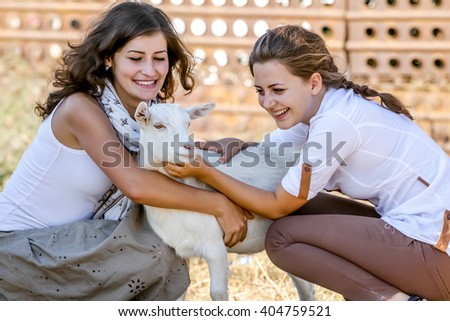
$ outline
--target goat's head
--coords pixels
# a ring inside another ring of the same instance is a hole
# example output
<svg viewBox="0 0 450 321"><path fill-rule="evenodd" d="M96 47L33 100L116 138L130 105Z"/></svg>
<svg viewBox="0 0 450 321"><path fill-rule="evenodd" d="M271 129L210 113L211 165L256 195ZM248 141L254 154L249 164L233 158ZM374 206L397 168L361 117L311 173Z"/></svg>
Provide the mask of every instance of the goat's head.
<svg viewBox="0 0 450 321"><path fill-rule="evenodd" d="M135 114L135 118L141 127L140 136L140 165L145 168L150 169L155 169L161 166L164 162L185 163L194 156L194 143L189 134L189 127L191 120L201 117L209 113L215 106L213 103L201 105L189 108L183 108L178 104L163 103L155 104L149 107L145 102L141 102L137 108Z"/></svg>

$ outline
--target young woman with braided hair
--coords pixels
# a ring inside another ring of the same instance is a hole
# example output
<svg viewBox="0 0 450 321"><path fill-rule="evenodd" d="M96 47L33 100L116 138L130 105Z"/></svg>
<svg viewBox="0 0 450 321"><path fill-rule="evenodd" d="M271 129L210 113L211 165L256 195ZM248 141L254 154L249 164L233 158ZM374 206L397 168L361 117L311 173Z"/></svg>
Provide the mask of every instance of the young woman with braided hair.
<svg viewBox="0 0 450 321"><path fill-rule="evenodd" d="M199 157L196 163L182 167L171 164L167 166L171 173L180 176L195 176L209 184L249 211L275 220L266 236L266 249L269 257L280 269L339 293L349 300L450 300L450 249L448 245L450 237L450 159L446 153L412 121L412 116L401 102L393 96L349 81L337 68L322 38L315 33L298 26L286 25L271 29L257 40L250 57L250 69L254 77L259 103L273 118L279 128L268 136L271 143L292 143L302 147L301 162L290 169L274 193L254 188L236 181L216 170ZM323 190L338 191L353 199L370 201L379 216L341 214L340 209L331 203L322 204L323 212L310 211L310 201Z"/></svg>

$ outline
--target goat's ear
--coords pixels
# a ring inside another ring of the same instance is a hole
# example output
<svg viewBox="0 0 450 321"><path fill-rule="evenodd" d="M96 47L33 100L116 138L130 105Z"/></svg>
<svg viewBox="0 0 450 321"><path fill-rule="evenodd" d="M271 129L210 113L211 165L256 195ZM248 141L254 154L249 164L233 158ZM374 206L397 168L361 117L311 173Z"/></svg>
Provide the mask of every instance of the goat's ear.
<svg viewBox="0 0 450 321"><path fill-rule="evenodd" d="M189 108L187 110L189 114L191 119L194 119L199 118L204 116L210 112L215 108L215 104L213 103L207 103L205 104L204 104Z"/></svg>
<svg viewBox="0 0 450 321"><path fill-rule="evenodd" d="M140 102L135 112L135 118L138 123L142 126L147 126L150 120L150 114L148 109L148 105L144 102Z"/></svg>

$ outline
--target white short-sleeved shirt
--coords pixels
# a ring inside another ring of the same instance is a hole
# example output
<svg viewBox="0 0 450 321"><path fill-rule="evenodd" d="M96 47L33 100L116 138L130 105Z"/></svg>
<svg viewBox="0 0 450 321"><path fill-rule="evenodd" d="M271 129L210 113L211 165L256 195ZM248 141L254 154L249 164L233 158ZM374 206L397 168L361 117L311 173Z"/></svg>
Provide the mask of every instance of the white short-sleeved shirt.
<svg viewBox="0 0 450 321"><path fill-rule="evenodd" d="M397 114L361 97L350 90L329 88L317 113L311 120L308 132L303 142L297 142L297 146L303 144L302 161L299 165L290 169L282 181L283 188L289 193L295 196L299 195L303 163L310 164L312 168L308 199L312 198L321 190L337 190L355 199L368 200L373 203L384 221L411 237L435 245L441 234L445 211L450 209L450 158L420 127L403 115ZM292 139L294 131L299 138L299 128L290 130L276 131L273 137L278 141Z"/></svg>
<svg viewBox="0 0 450 321"><path fill-rule="evenodd" d="M21 230L35 228L41 228L60 225L92 217L94 208L102 196L112 184L110 180L84 150L77 150L69 148L61 144L54 135L51 126L53 112L41 125L34 140L22 157L15 171L0 194L0 231Z"/></svg>

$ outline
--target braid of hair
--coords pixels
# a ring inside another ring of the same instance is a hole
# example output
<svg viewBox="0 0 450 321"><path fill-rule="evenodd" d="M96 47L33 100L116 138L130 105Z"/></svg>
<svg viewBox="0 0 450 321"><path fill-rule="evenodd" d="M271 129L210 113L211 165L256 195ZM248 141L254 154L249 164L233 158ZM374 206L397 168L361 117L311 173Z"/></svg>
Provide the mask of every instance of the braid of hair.
<svg viewBox="0 0 450 321"><path fill-rule="evenodd" d="M397 98L393 95L388 93L381 93L373 89L366 85L360 85L356 84L351 81L344 78L338 88L353 89L353 91L366 99L370 99L374 97L379 97L381 106L398 114L403 114L413 121L413 117L404 104Z"/></svg>

